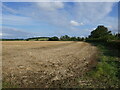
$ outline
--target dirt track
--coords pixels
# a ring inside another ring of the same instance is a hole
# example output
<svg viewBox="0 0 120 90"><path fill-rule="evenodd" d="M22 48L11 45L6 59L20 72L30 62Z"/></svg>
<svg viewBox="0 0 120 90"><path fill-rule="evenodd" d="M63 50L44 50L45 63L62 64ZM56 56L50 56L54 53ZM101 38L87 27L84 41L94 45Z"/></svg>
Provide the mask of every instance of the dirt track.
<svg viewBox="0 0 120 90"><path fill-rule="evenodd" d="M77 42L65 41L67 42L59 41L13 41L4 41L3 44L2 60L3 64L3 82L9 82L19 87L62 87L66 87L65 84L68 87L74 87L74 83L73 83L72 79L74 79L78 76L82 75L88 68L94 64L94 60L96 59L96 55L97 51L96 47L84 42ZM69 86L67 85L71 85L72 86Z"/></svg>

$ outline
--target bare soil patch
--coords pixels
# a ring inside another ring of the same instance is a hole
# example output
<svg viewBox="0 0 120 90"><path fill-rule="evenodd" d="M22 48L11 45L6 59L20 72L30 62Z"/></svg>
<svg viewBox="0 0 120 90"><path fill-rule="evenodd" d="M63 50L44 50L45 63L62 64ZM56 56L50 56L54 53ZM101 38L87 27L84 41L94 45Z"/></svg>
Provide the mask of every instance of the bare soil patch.
<svg viewBox="0 0 120 90"><path fill-rule="evenodd" d="M62 41L3 41L2 44L3 45L2 52L2 60L3 78L3 82L8 82L19 87L20 88L32 87L37 88L59 87L75 87L75 82L74 82L76 78L77 77L81 75L87 70L88 70L89 66L93 66L95 63L96 58L97 54L97 48L87 43L83 42Z"/></svg>

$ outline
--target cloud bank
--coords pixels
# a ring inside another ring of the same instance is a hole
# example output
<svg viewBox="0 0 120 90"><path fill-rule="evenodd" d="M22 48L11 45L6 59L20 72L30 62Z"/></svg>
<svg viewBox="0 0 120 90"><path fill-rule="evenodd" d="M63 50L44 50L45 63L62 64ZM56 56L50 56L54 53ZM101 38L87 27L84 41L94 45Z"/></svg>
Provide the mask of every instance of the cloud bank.
<svg viewBox="0 0 120 90"><path fill-rule="evenodd" d="M50 31L49 28L50 27L60 28L55 30L55 32L60 33L60 31L56 31L61 29L61 32L66 32L60 34L66 34L70 32L73 33L78 33L83 35L84 36L89 34L91 29L97 27L97 25L101 25L102 24L106 26L112 26L108 28L114 32L118 31L117 30L118 25L117 18L109 15L111 12L115 3L111 2L99 2L101 3L95 2L56 2L35 2L33 3L29 3L29 5L25 7L19 7L19 8L17 11L15 8L11 8L11 7L4 4L3 5L3 24L9 26L15 26L16 29L18 25L22 27L25 26L31 27L30 26L34 25L37 27L42 26L40 25L45 25L49 26L44 28L48 28L48 30L46 33L47 36ZM18 4L22 5L22 2ZM26 32L30 32L28 31L26 30ZM80 32L82 33L79 33Z"/></svg>

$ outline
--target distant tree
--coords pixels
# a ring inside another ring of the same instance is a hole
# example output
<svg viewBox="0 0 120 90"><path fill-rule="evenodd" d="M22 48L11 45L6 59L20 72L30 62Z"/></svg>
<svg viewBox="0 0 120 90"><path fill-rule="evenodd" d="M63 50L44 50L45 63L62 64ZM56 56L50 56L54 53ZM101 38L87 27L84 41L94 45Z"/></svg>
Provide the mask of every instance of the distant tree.
<svg viewBox="0 0 120 90"><path fill-rule="evenodd" d="M35 41L38 41L39 39L40 38L36 38Z"/></svg>
<svg viewBox="0 0 120 90"><path fill-rule="evenodd" d="M59 38L55 36L53 37L51 37L47 40L50 41L59 41Z"/></svg>
<svg viewBox="0 0 120 90"><path fill-rule="evenodd" d="M78 40L76 41L81 41L81 38L79 37L75 38Z"/></svg>
<svg viewBox="0 0 120 90"><path fill-rule="evenodd" d="M26 39L26 41L29 41L29 39Z"/></svg>
<svg viewBox="0 0 120 90"><path fill-rule="evenodd" d="M65 36L61 36L60 39L60 40L65 41L69 41L70 39L71 38L67 35L63 35Z"/></svg>
<svg viewBox="0 0 120 90"><path fill-rule="evenodd" d="M84 41L84 37L83 38L82 36L81 41Z"/></svg>
<svg viewBox="0 0 120 90"><path fill-rule="evenodd" d="M87 38L89 37L85 37L85 40L89 39Z"/></svg>
<svg viewBox="0 0 120 90"><path fill-rule="evenodd" d="M70 37L70 41L77 41L77 38L75 37Z"/></svg>

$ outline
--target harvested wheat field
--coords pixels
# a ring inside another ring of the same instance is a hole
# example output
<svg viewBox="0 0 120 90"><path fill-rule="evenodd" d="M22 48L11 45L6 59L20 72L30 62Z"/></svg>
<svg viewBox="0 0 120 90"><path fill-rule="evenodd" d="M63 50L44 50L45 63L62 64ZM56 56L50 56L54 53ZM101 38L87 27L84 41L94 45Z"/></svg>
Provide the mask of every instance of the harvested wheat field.
<svg viewBox="0 0 120 90"><path fill-rule="evenodd" d="M21 88L25 87L24 88L28 87L38 88L59 87L76 87L76 81L75 83L76 78L81 76L83 73L87 72L88 69L95 64L96 57L97 55L97 51L96 47L84 42L63 41L62 41L3 41L2 43L3 47L2 54L2 62L3 68L2 66L3 72L3 82L5 83L9 83L14 86Z"/></svg>

